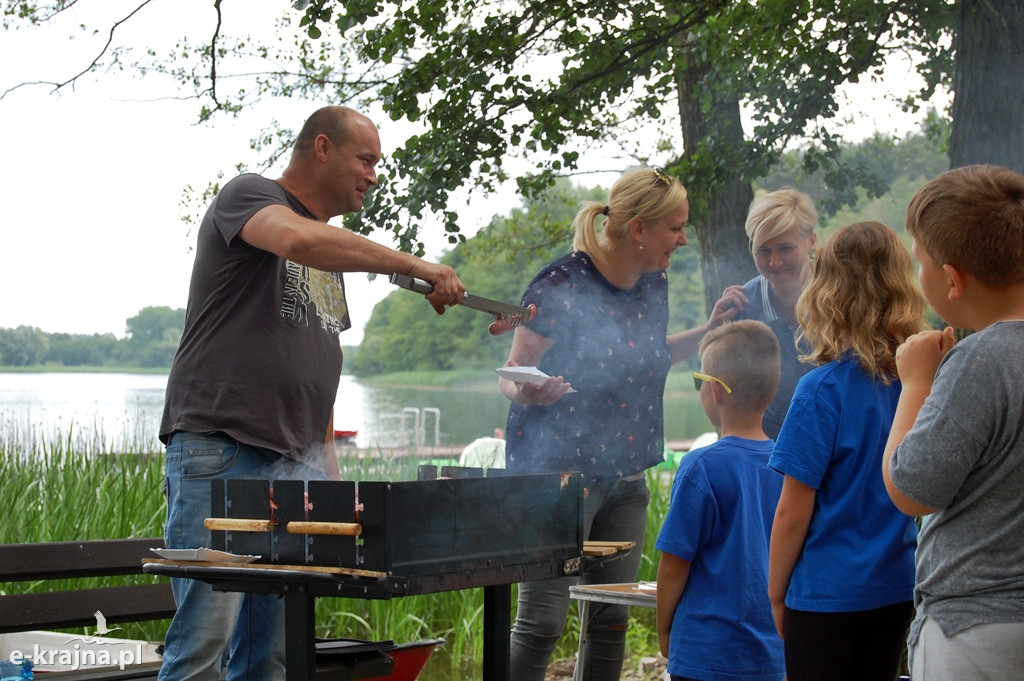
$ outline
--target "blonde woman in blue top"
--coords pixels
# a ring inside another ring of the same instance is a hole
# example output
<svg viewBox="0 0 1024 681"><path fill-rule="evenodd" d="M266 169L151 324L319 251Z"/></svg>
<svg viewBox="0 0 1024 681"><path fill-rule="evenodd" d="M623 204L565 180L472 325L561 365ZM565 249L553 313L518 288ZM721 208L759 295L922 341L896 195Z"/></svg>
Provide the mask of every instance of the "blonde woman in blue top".
<svg viewBox="0 0 1024 681"><path fill-rule="evenodd" d="M813 278L796 305L802 334L812 350L804 358L819 366L800 379L768 465L785 475L770 541L769 594L776 626L785 644L787 681L862 681L895 679L907 628L913 614L914 555L917 530L914 521L898 511L889 499L881 475L882 457L900 393L895 362L896 347L923 327L924 301L914 282L912 262L906 249L889 227L876 222L861 222L840 229L821 250L815 262Z"/></svg>
<svg viewBox="0 0 1024 681"><path fill-rule="evenodd" d="M771 328L780 342L782 365L779 388L775 398L764 413L763 426L766 434L773 440L777 438L798 380L813 367L799 360L799 355L808 348L797 348L796 338L798 330L795 309L797 301L809 281L813 269L812 258L817 240L815 230L817 215L812 199L806 194L791 188L785 188L756 197L751 203L745 224L752 255L759 274L744 284L731 286L724 291L723 299L739 300L741 309L733 320L751 319L764 322Z"/></svg>

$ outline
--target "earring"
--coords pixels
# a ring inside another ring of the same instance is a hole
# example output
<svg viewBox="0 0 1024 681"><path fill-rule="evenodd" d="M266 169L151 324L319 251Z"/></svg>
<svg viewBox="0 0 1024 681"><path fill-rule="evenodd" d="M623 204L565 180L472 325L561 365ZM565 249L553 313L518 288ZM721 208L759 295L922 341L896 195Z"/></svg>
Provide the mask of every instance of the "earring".
<svg viewBox="0 0 1024 681"><path fill-rule="evenodd" d="M639 244L638 249L640 250L644 250L644 248L643 244Z"/></svg>

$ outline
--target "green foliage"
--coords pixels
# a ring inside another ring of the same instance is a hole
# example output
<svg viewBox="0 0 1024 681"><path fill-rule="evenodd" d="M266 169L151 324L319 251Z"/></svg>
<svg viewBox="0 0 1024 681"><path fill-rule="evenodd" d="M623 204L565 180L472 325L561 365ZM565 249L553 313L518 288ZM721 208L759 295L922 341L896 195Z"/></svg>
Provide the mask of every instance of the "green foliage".
<svg viewBox="0 0 1024 681"><path fill-rule="evenodd" d="M703 247L703 277L711 292L750 272L740 209L750 200L750 189L783 155L802 145L804 152L792 158L801 175L820 174L819 208L825 217L864 197L875 199L888 189L886 164L844 157L838 93L841 86L879 77L889 55L906 55L925 80L919 91L895 93L905 110L915 111L939 89L952 83L954 37L964 46L980 24L956 23L958 3L947 0L836 3L783 0L659 3L651 1L567 3L550 0L297 0L275 27L275 42L229 37L221 32L220 3L215 3L217 25L198 29L199 44L183 39L170 54L133 55L117 46L85 69L95 72L112 64L169 75L198 101L201 122L220 112L234 115L250 104L274 98L346 104L413 124L414 132L383 161L379 185L362 212L344 217L345 226L363 234L376 230L392 231L401 249L423 254L419 228L428 217L440 218L450 244L466 242L451 193L463 187L485 195L514 181L523 197L539 197L559 178L590 168L589 151L616 158L617 170L658 157L691 191L691 218ZM45 22L75 3L23 0L5 5L4 27ZM295 134L274 122L251 142L269 168L280 160ZM411 324L420 364L439 346ZM961 64L960 83L968 83L987 68L981 61ZM987 114L962 122L987 134ZM397 348L380 346L371 364ZM994 138L995 147L1021 148ZM1003 117L1011 107L994 104ZM456 323L444 331L468 331ZM954 25L969 34L954 36Z"/></svg>
<svg viewBox="0 0 1024 681"><path fill-rule="evenodd" d="M185 322L185 308L173 309L167 306L143 308L136 316L127 319L127 331L130 348L136 351L136 356L143 367L169 367L180 342Z"/></svg>
<svg viewBox="0 0 1024 681"><path fill-rule="evenodd" d="M45 361L59 364L66 367L79 366L104 366L119 356L119 342L113 334L76 335L65 333L53 333L49 335L50 349L46 356Z"/></svg>
<svg viewBox="0 0 1024 681"><path fill-rule="evenodd" d="M314 0L301 3L309 35L331 40L330 25L353 47L357 61L390 66L381 89L381 105L392 118L423 122L424 128L393 155L387 184L374 195L371 207L352 222L394 225L405 215L418 220L428 211L443 216L452 243L459 243L457 215L446 208L450 189L464 183L487 192L513 176L524 196L538 196L556 177L578 168L582 150L593 144L618 145L634 163L679 148L670 113L683 98L693 98L708 130L696 146L671 165L692 191L694 216L702 215L702 204L734 178L756 180L793 141L808 138L818 141L802 158L808 171L821 167L831 192L824 198L829 211L854 197L857 185L881 194L882 182L863 168L838 162L840 139L819 124L836 116L838 86L877 75L887 55L900 48L920 55L931 77L923 95L929 95L951 67L947 36L953 7L947 2L920 3L913 7L891 3L700 2L674 5L671 11L651 2L618 3L604 0L583 6L537 0L503 3L478 0L403 2ZM751 136L738 145L727 144L726 121L715 116L717 102L742 101L754 124ZM680 70L702 63L706 71L693 92L679 93ZM526 165L514 175L506 168L513 156ZM653 123L656 133L638 138L631 133ZM907 107L916 106L915 93L905 93Z"/></svg>
<svg viewBox="0 0 1024 681"><path fill-rule="evenodd" d="M173 309L167 306L145 307L137 314L127 320L126 325L127 334L133 343L144 344L169 340L177 343L180 339L185 320L185 310L181 308Z"/></svg>
<svg viewBox="0 0 1024 681"><path fill-rule="evenodd" d="M46 333L39 329L24 326L13 329L0 328L0 366L28 366L49 365L65 367L108 367L169 368L183 332L185 309L162 306L144 308L126 321L127 338L120 340L109 334L91 334Z"/></svg>
<svg viewBox="0 0 1024 681"><path fill-rule="evenodd" d="M39 363L46 354L49 348L49 340L44 332L37 328L23 325L12 329L0 329L0 364L15 366L27 366Z"/></svg>
<svg viewBox="0 0 1024 681"><path fill-rule="evenodd" d="M120 453L112 454L104 448L102 434L84 435L72 426L65 431L43 436L14 419L0 424L0 494L5 501L7 510L0 528L0 544L13 543L161 536L165 511L161 490L164 476L162 455L134 442L122 442ZM109 577L51 582L46 588L85 588L159 580L153 577L126 578ZM161 640L167 622L126 623L118 633L123 637ZM39 583L20 582L3 586L6 592L15 593L38 589Z"/></svg>
<svg viewBox="0 0 1024 681"><path fill-rule="evenodd" d="M825 179L825 171L820 168L811 173L806 170L805 155L816 153L812 147L786 153L764 178L757 183L760 190L771 191L784 187L795 187L808 194L814 200L822 225L838 227L860 219L878 220L897 230L903 227L905 209L916 190L927 181L948 169L948 159L945 154L949 131L949 122L932 109L922 120L922 131L911 133L899 140L877 133L857 144L840 146L838 158L850 173L865 178L861 189L848 187L848 193L837 200Z"/></svg>

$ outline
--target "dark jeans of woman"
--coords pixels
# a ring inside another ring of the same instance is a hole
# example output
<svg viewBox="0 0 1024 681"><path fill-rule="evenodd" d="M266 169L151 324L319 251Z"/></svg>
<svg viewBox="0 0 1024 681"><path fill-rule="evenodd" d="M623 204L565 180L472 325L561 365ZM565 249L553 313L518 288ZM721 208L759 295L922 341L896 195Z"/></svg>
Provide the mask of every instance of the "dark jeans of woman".
<svg viewBox="0 0 1024 681"><path fill-rule="evenodd" d="M584 537L590 541L632 541L637 544L625 558L613 560L579 578L573 577L526 582L519 585L518 609L510 640L510 678L516 681L543 681L552 653L562 634L570 608L569 586L579 583L619 583L635 581L643 553L647 507L650 497L645 477L636 480L600 481L584 481L587 493L584 503ZM619 681L624 656L626 631L628 624L628 606L608 606L592 619L584 655L584 681Z"/></svg>
<svg viewBox="0 0 1024 681"><path fill-rule="evenodd" d="M787 608L784 615L786 672L788 681L892 681L896 678L908 628L914 613L913 603L909 601L866 611L823 613L792 610Z"/></svg>

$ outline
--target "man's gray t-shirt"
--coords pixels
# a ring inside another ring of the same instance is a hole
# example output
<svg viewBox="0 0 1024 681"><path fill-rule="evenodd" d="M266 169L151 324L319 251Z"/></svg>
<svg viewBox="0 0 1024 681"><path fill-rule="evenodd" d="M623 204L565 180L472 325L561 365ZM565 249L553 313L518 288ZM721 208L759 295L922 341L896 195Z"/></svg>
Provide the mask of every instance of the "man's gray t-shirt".
<svg viewBox="0 0 1024 681"><path fill-rule="evenodd" d="M918 613L911 630L911 642L915 642L925 616L935 619L947 637L978 623L1024 622L1024 321L999 322L958 342L941 362L931 391L912 428L891 458L890 473L894 485L913 501L938 510L924 519L917 552L915 599Z"/></svg>
<svg viewBox="0 0 1024 681"><path fill-rule="evenodd" d="M222 432L241 442L273 450L292 459L319 461L340 377L342 359L338 333L349 326L342 276L299 265L247 244L237 236L246 223L259 209L276 204L287 206L300 215L313 218L307 209L273 180L247 173L228 182L211 204L199 229L183 337L171 368L160 435L165 442L174 431Z"/></svg>

